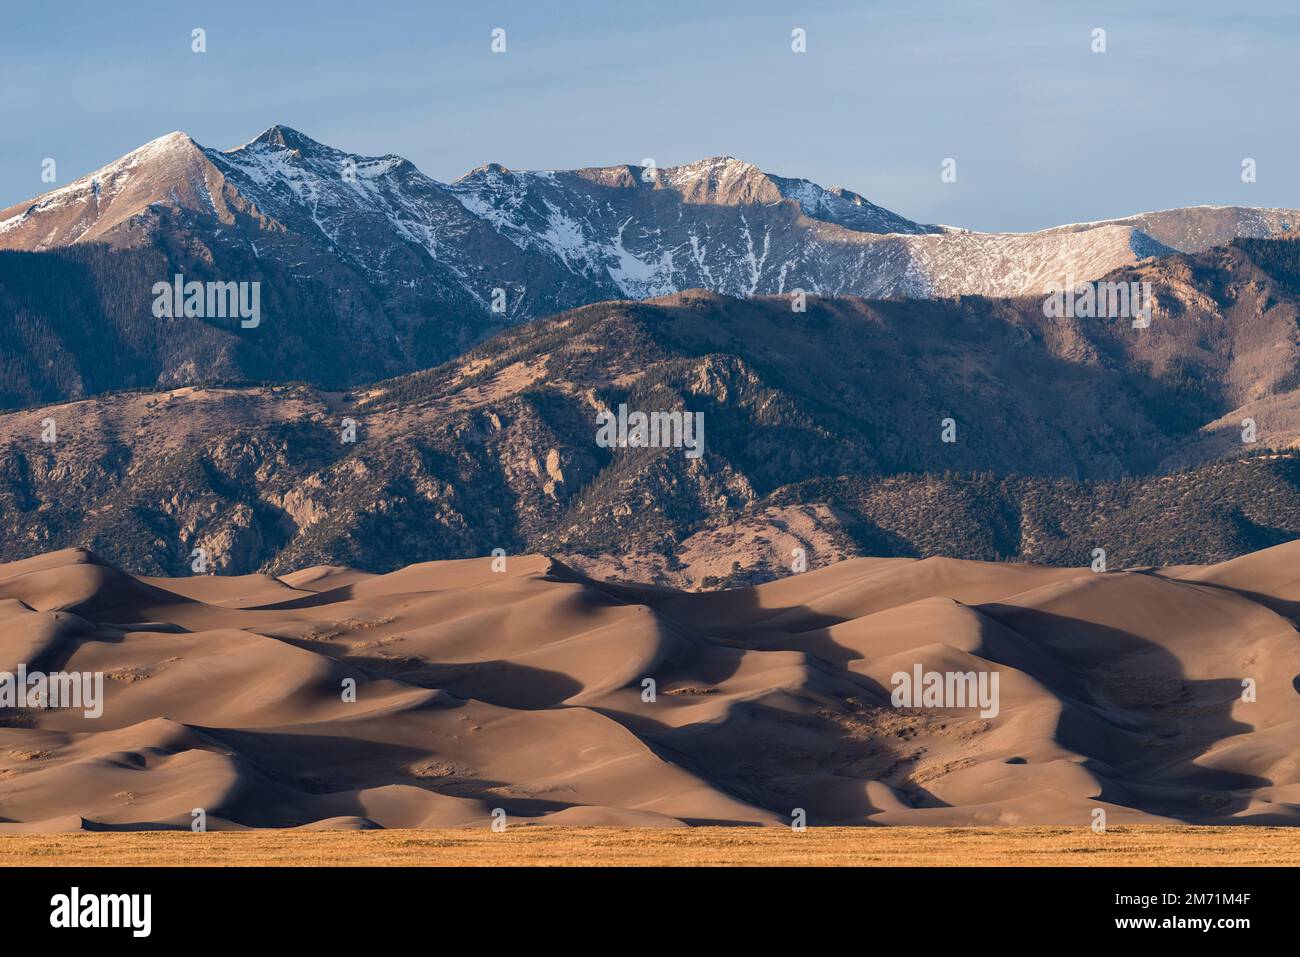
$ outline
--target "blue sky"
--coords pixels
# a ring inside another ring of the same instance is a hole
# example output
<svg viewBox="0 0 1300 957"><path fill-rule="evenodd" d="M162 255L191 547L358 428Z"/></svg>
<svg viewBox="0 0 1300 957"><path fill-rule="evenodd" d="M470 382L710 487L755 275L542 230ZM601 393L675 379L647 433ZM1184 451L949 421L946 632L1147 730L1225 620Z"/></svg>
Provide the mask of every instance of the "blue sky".
<svg viewBox="0 0 1300 957"><path fill-rule="evenodd" d="M99 3L9 3L0 11L0 207L48 190L40 179L42 158L55 157L63 184L164 133L180 128L205 145L230 149L278 122L342 149L369 154L399 153L443 181L490 160L517 168L562 168L655 160L662 167L717 154L732 154L776 173L847 187L910 218L990 230L1025 230L1173 206L1205 203L1300 207L1294 171L1300 143L1295 104L1300 5L1286 2L1072 3L1056 0L777 3L773 2L436 2L225 0L219 4L132 0L113 6ZM207 53L191 53L190 33L197 26L207 30ZM791 53L790 30L806 29L808 53ZM494 27L507 30L507 53L489 52ZM1258 182L1241 183L1242 158L1257 160ZM941 183L940 163L957 159L957 182ZM1107 52L1091 52L1091 30L1107 30Z"/></svg>

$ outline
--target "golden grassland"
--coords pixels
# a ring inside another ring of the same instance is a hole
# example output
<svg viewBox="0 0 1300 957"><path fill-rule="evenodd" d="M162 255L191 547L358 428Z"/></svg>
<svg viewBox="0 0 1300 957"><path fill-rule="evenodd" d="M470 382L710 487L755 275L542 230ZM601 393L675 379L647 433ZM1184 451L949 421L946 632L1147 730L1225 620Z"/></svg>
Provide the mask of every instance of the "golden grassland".
<svg viewBox="0 0 1300 957"><path fill-rule="evenodd" d="M1300 865L1300 828L1234 827L1114 826L1102 835L1081 827L902 827L874 828L814 827L801 833L783 828L687 828L677 829L534 826L514 826L502 832L480 829L346 831L258 830L193 833L187 831L103 832L0 836L0 865L9 866L552 866L590 865L657 866L811 865L816 866L1189 866Z"/></svg>

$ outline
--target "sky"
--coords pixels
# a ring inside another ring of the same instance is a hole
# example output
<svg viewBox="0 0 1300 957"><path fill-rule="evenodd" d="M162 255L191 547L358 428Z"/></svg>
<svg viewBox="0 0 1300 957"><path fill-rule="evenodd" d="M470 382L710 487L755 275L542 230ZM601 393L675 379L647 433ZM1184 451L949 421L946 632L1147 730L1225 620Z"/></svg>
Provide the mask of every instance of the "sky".
<svg viewBox="0 0 1300 957"><path fill-rule="evenodd" d="M773 173L848 188L909 218L986 230L1029 230L1176 206L1206 204L1300 207L1294 161L1300 153L1296 72L1300 6L1290 0L1078 3L1067 0L942 0L775 2L769 0L450 2L247 0L8 3L0 14L0 208L51 189L41 178L43 159L53 158L62 185L169 131L182 130L207 147L233 149L278 122L350 153L403 155L436 179L448 181L487 161L526 170L654 162L661 168L715 155L734 155ZM806 53L791 51L791 31L805 30ZM191 51L193 29L206 31L206 53ZM495 28L505 30L505 53L490 50ZM1255 160L1256 182L1241 181L1245 158ZM1095 29L1105 30L1105 52L1093 52ZM940 171L955 159L955 181L944 182Z"/></svg>

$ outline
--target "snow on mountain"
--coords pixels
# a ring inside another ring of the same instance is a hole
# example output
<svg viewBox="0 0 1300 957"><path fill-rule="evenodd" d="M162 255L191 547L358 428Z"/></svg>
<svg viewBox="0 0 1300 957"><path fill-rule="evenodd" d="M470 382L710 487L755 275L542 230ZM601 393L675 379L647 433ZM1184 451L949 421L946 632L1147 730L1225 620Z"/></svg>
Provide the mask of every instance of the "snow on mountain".
<svg viewBox="0 0 1300 957"><path fill-rule="evenodd" d="M203 150L184 133L173 132L150 142L97 171L21 205L0 212L0 246L35 251L103 239L108 232L152 203L168 200L217 210L216 202L211 195L214 181Z"/></svg>
<svg viewBox="0 0 1300 957"><path fill-rule="evenodd" d="M731 156L660 169L626 166L524 173L488 163L450 184L438 183L398 156L365 157L340 151L279 125L239 148L223 152L199 146L183 133L165 135L90 175L0 214L0 248L41 250L92 242L132 245L180 224L217 246L231 244L292 263L297 274L329 281L342 263L378 292L391 310L485 315L503 322L526 320L586 302L615 298L643 299L696 287L740 297L804 290L818 294L909 297L1040 294L1047 283L1093 278L1146 257L1207 248L1241 236L1290 235L1300 217L1295 211L1198 206L1021 234L981 233L913 222L848 191L772 175ZM490 310L497 289L505 291L505 313Z"/></svg>
<svg viewBox="0 0 1300 957"><path fill-rule="evenodd" d="M506 287L522 294L507 296L506 318L529 318L528 301L521 292L529 278L508 265L516 250L487 223L471 213L442 186L399 156L363 157L322 145L289 128L274 127L243 147L223 153L208 151L209 158L240 193L286 228L322 243L335 255L377 284L453 286L484 311L488 311L493 288Z"/></svg>
<svg viewBox="0 0 1300 957"><path fill-rule="evenodd" d="M857 243L874 242L889 234L920 234L939 230L905 220L850 193L827 191L809 182L769 176L751 164L729 157L717 157L678 167L658 169L631 166L543 172L513 172L495 164L476 169L448 187L467 208L487 220L519 246L547 256L596 284L613 283L612 294L642 299L697 286L737 296L781 292L799 285L811 289L832 285L864 293L881 287L875 275L861 275L857 284L844 275L831 282L814 259L822 242L817 233L823 225L858 234ZM889 255L860 257L850 251L845 266L854 269L888 266Z"/></svg>

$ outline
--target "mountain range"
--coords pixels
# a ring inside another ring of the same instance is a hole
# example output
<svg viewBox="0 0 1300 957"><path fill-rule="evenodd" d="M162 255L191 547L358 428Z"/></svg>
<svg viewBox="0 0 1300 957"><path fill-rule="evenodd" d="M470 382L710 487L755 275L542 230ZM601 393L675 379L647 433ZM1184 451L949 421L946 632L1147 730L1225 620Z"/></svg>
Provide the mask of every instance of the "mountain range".
<svg viewBox="0 0 1300 957"><path fill-rule="evenodd" d="M417 561L546 552L591 575L691 588L754 583L787 574L797 554L812 568L861 555L1087 564L1098 547L1115 567L1218 562L1300 536L1300 261L1294 211L1199 206L1022 234L990 234L914 222L847 191L773 175L725 156L669 169L631 166L521 173L490 164L444 185L400 158L349 155L278 126L236 150L216 151L172 133L73 183L0 214L0 390L0 511L0 561L80 545L136 574L186 575L199 548L222 575L336 564L382 573ZM609 448L596 441L597 414L620 406L701 414L707 453L698 459L672 448ZM260 282L263 320L249 329L230 317L159 318L151 307L155 283L184 279ZM1151 322L1045 315L1043 287L1073 277L1150 288Z"/></svg>
<svg viewBox="0 0 1300 957"><path fill-rule="evenodd" d="M237 149L221 151L199 145L183 133L171 133L66 186L0 212L0 318L18 334L0 347L0 407L12 408L130 388L173 387L230 380L301 381L335 390L437 365L512 325L601 301L646 299L697 288L735 297L787 295L798 289L823 297L920 298L1040 296L1050 283L1092 279L1149 258L1210 249L1236 239L1292 236L1300 219L1295 210L1195 206L1021 234L987 233L914 222L849 191L770 174L732 157L718 157L668 169L626 165L565 171L519 172L489 163L448 184L437 182L399 156L365 157L326 146L278 125ZM151 311L153 285L179 274L196 281L260 281L266 322L254 330L211 316L158 320Z"/></svg>

